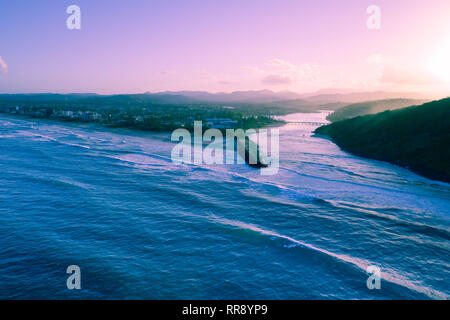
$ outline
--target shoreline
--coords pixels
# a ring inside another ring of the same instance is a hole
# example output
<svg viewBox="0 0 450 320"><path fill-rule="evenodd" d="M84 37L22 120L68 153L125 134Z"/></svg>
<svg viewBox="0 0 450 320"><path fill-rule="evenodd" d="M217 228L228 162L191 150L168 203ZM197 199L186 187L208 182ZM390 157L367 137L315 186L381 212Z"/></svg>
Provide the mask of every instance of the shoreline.
<svg viewBox="0 0 450 320"><path fill-rule="evenodd" d="M428 179L434 182L439 183L450 184L450 178L448 181L441 179L436 178L432 178L434 173L430 172L425 172L425 170L416 169L407 165L403 165L399 163L395 163L395 162L380 158L373 157L360 154L358 152L347 149L340 145L331 137L325 134L314 133L313 136L319 138L328 140L335 144L342 150L354 156L356 156L366 160L370 160L382 162L386 163L400 167L420 176L420 177Z"/></svg>
<svg viewBox="0 0 450 320"><path fill-rule="evenodd" d="M400 167L420 176L435 182L440 183L450 184L450 178L448 179L444 178L435 172L415 167L411 165L405 164L391 160L381 157L377 157L363 154L364 153L353 150L346 148L334 140L332 137L322 133L316 133L314 130L313 136L323 139L329 140L336 145L342 150L350 154L367 160L371 160L383 162Z"/></svg>
<svg viewBox="0 0 450 320"><path fill-rule="evenodd" d="M75 127L80 127L87 126L97 130L107 129L119 134L123 133L127 134L136 133L144 134L146 138L164 138L161 140L168 142L177 143L172 141L170 135L172 131L160 131L144 130L134 127L120 127L110 126L94 122L72 121L67 121L59 119L33 117L26 115L21 115L6 113L0 113L0 118L3 114L7 118L37 120L44 121L48 123L58 124L62 124ZM243 143L244 147L244 154L238 153L244 160L247 165L253 168L265 168L269 166L269 164L264 162L265 155L261 153L258 143L253 142L247 135L244 143L237 139L238 144ZM273 123L265 127L255 128L260 129L275 127L281 127L287 123L276 120L280 123ZM250 144L256 145L256 155L251 152ZM206 128L202 131L202 135L208 129ZM203 142L203 146L210 144ZM188 130L193 135L193 130ZM229 128L235 130L241 128ZM151 137L147 136L151 134Z"/></svg>
<svg viewBox="0 0 450 320"><path fill-rule="evenodd" d="M50 123L71 124L80 125L85 125L96 126L100 128L103 128L115 130L127 130L137 132L162 133L170 133L178 129L185 129L192 133L193 129L189 127L185 127L181 126L173 129L161 130L157 130L147 129L139 127L133 126L127 126L125 125L121 126L104 124L99 122L91 121L66 120L62 119L45 117L32 117L34 116L16 114L12 113L0 112L0 116L4 115L8 117L19 119L23 119L36 120L47 121ZM269 124L257 127L245 128L247 129L235 127L229 128L224 128L204 127L204 130L212 129L216 129L221 131L229 129L236 130L241 129L245 131L250 129L257 130L267 128L272 128L281 127L287 124L287 122L280 120L274 120L274 123Z"/></svg>
<svg viewBox="0 0 450 320"><path fill-rule="evenodd" d="M417 106L413 106L361 116L336 122L317 128L314 133L328 136L337 145L343 150L361 157L388 162L435 181L450 183L450 152L448 148L448 142L450 131L447 120L450 114L450 98L430 102Z"/></svg>

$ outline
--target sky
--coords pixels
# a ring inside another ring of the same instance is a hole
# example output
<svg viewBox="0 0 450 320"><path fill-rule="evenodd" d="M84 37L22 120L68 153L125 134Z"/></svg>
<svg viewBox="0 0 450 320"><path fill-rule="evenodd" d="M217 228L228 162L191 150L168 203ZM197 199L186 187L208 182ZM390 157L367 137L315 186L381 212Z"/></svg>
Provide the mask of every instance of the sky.
<svg viewBox="0 0 450 320"><path fill-rule="evenodd" d="M362 90L406 91L427 93L450 92L450 1L446 0L272 0L70 0L1 0L0 5L0 93L69 92L93 92L106 94L190 90L217 92L269 89L275 91L293 91L302 93L331 88ZM69 30L65 23L69 16L66 12L68 5L78 5L81 10L81 29ZM367 23L374 12L366 13L371 4L380 8L379 29L370 29Z"/></svg>

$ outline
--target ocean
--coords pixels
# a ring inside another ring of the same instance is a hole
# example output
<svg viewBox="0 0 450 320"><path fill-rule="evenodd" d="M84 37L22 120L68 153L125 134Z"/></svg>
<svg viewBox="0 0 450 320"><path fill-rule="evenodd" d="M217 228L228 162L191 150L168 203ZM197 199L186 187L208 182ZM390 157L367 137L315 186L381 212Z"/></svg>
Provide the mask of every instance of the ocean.
<svg viewBox="0 0 450 320"><path fill-rule="evenodd" d="M293 124L280 127L279 173L263 177L260 171L244 164L226 165L201 165L173 163L170 157L174 144L167 133L150 133L121 129L110 129L95 125L56 122L0 114L0 299L449 299L450 292L450 185L427 179L395 165L354 156L343 151L329 140L312 135L316 126ZM68 290L66 268L75 264L81 268L81 290ZM369 290L367 266L377 266L381 272L381 288ZM284 117L289 122L324 121L324 113L297 114Z"/></svg>

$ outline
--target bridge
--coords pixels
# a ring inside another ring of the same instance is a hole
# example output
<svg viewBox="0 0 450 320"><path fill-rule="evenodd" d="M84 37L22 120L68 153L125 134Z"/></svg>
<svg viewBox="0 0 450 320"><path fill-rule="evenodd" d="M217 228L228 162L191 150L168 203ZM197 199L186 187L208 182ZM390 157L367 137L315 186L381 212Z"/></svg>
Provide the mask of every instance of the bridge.
<svg viewBox="0 0 450 320"><path fill-rule="evenodd" d="M290 125L305 126L321 126L329 124L329 122L287 122L286 125Z"/></svg>

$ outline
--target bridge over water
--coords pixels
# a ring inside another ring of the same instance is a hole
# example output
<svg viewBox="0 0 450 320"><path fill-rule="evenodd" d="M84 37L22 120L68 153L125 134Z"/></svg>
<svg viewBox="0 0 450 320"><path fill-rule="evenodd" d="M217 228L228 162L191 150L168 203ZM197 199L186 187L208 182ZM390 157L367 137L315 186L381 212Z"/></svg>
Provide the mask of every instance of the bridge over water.
<svg viewBox="0 0 450 320"><path fill-rule="evenodd" d="M287 122L286 125L290 125L305 126L321 126L329 124L329 122Z"/></svg>

